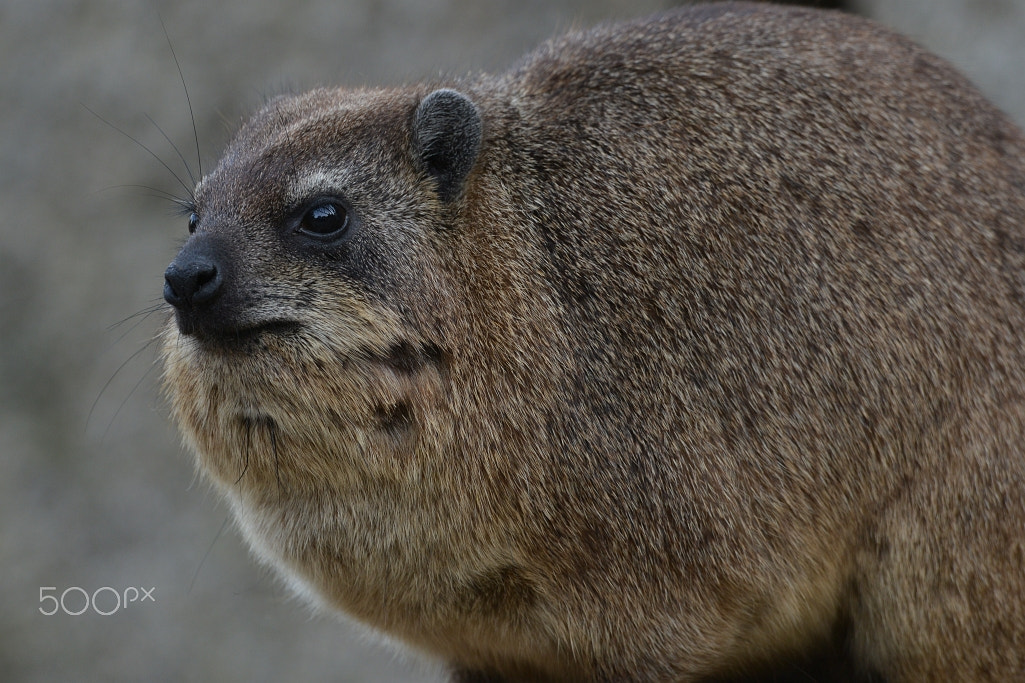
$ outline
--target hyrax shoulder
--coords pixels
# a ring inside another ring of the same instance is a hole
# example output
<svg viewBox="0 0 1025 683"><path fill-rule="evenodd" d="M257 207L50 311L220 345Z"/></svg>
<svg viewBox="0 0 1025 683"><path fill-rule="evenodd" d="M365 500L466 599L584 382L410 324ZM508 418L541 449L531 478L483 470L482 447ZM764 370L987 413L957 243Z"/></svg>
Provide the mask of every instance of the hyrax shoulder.
<svg viewBox="0 0 1025 683"><path fill-rule="evenodd" d="M244 128L197 190L190 238L167 271L165 295L175 308L164 350L170 405L203 469L225 494L256 553L309 595L448 663L462 680L694 681L807 673L823 680L1020 680L1025 677L1025 276L1025 138L945 63L872 24L833 13L724 2L571 35L547 44L500 77L391 90L321 90L273 101Z"/></svg>

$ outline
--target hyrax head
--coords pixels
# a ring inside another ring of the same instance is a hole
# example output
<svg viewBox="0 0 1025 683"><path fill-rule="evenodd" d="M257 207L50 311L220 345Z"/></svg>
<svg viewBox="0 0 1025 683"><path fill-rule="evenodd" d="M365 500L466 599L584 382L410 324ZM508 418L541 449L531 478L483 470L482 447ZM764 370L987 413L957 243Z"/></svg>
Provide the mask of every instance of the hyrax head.
<svg viewBox="0 0 1025 683"><path fill-rule="evenodd" d="M284 440L298 440L293 451L329 453L365 446L382 431L390 438L414 417L415 404L442 375L451 293L442 272L446 224L459 201L480 149L482 128L479 110L467 97L453 90L352 92L321 90L273 101L239 132L215 170L197 187L187 241L165 272L164 297L175 309L165 334L165 368L173 410L203 462L223 484L238 480L245 468L259 487L260 464L248 460L263 440L274 453L275 480L288 475L279 458ZM301 467L338 470L306 459Z"/></svg>

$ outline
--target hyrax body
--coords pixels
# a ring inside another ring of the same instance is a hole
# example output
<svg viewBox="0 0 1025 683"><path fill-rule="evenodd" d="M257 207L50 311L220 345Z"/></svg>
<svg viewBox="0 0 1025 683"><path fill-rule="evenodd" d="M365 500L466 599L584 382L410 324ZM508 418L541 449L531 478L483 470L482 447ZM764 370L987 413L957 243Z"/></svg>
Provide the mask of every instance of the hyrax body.
<svg viewBox="0 0 1025 683"><path fill-rule="evenodd" d="M166 380L175 416L203 469L227 496L253 549L301 591L451 665L458 680L696 681L808 673L820 680L1025 681L1025 141L1018 130L945 63L872 24L836 13L723 3L576 34L551 42L500 77L389 90L321 90L273 101L240 131L217 168L197 187L190 239L167 271L165 294L177 312L165 335Z"/></svg>

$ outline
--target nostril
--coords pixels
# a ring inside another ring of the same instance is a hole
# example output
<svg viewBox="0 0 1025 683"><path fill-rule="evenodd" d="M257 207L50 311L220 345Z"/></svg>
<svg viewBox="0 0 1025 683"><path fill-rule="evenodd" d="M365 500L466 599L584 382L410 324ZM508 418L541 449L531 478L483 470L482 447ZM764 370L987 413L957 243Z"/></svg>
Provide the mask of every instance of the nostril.
<svg viewBox="0 0 1025 683"><path fill-rule="evenodd" d="M219 293L221 285L221 278L220 273L215 264L206 264L205 267L197 272L195 278L195 292L193 293L192 300L194 304L199 304L208 301L213 298Z"/></svg>
<svg viewBox="0 0 1025 683"><path fill-rule="evenodd" d="M220 271L214 263L206 260L194 259L181 264L176 261L171 264L165 272L164 297L167 302L179 309L186 309L209 302L219 294L223 281Z"/></svg>

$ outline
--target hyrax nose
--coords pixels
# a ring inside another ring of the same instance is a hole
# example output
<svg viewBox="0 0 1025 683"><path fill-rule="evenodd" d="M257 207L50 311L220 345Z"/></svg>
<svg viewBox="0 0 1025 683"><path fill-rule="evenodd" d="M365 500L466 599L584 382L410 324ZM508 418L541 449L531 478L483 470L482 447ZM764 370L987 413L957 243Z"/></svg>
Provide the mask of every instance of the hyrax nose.
<svg viewBox="0 0 1025 683"><path fill-rule="evenodd" d="M216 262L207 255L199 254L189 254L184 251L172 262L165 272L164 299L179 311L192 310L210 302L220 293L224 281L221 271Z"/></svg>

